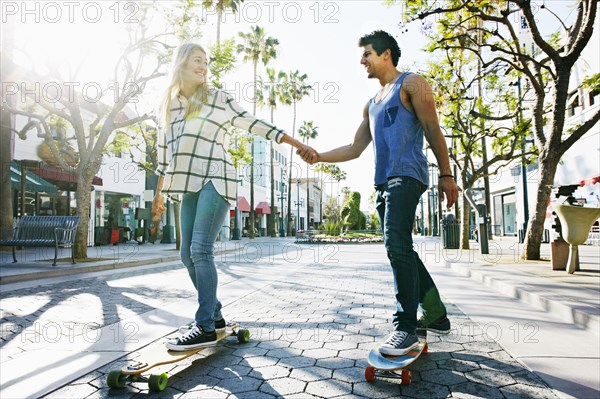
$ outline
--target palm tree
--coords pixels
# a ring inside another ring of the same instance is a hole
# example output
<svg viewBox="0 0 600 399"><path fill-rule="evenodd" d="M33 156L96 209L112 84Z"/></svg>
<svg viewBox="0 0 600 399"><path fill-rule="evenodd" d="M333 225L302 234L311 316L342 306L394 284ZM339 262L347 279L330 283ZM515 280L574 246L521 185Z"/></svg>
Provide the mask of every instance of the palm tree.
<svg viewBox="0 0 600 399"><path fill-rule="evenodd" d="M214 7L217 13L217 30L216 45L220 47L220 37L221 19L224 11L230 8L233 12L237 12L239 5L245 0L202 0L202 7L207 10Z"/></svg>
<svg viewBox="0 0 600 399"><path fill-rule="evenodd" d="M286 77L284 81L283 88L286 92L282 95L287 98L287 101L293 105L293 120L292 137L295 137L296 111L296 103L309 94L312 88L313 87L305 83L308 78L307 74L301 74L297 69L296 71L291 71ZM294 150L290 149L288 186L288 212L287 217L288 231L288 235L291 235L291 205L292 161Z"/></svg>
<svg viewBox="0 0 600 399"><path fill-rule="evenodd" d="M287 100L285 96L282 96L281 83L285 76L285 72L281 71L278 73L272 68L267 68L267 82L259 77L259 83L257 89L257 95L256 99L257 103L260 107L267 105L270 110L270 122L274 124L274 110L276 109L278 102L286 103ZM272 212L275 208L275 190L274 167L274 157L273 140L270 143L270 164L271 186L271 208ZM272 237L276 237L275 220L275 215L272 213L267 216L267 226L268 234Z"/></svg>
<svg viewBox="0 0 600 399"><path fill-rule="evenodd" d="M299 136L303 138L303 142L308 146L309 139L313 139L318 136L317 127L313 125L313 121L304 121L302 125L299 130ZM310 220L309 203L309 189L310 185L309 178L309 165L307 162L306 166L307 170L307 185L306 189L307 197L307 205L306 210L307 220L306 218L307 224L307 229Z"/></svg>
<svg viewBox="0 0 600 399"><path fill-rule="evenodd" d="M253 114L256 114L257 100L257 68L259 60L266 66L270 60L275 59L277 55L276 46L280 43L277 39L265 36L264 28L258 26L254 26L249 33L240 32L238 36L242 39L242 43L238 45L237 52L244 54L243 61L251 61L253 65L253 79L254 87L253 110ZM254 196L254 153L255 146L253 141L252 143L251 152L253 160L251 164L250 175L250 207L250 221L251 227L249 230L249 237L254 238L255 219Z"/></svg>

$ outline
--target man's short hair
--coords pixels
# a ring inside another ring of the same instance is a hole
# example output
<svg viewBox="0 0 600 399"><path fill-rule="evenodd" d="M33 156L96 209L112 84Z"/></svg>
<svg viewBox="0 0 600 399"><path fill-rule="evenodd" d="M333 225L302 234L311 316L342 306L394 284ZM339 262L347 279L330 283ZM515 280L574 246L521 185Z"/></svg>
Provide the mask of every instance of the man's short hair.
<svg viewBox="0 0 600 399"><path fill-rule="evenodd" d="M391 35L384 31L380 30L377 30L363 36L359 40L359 47L364 47L368 45L372 45L373 49L376 51L377 55L381 55L385 50L390 49L393 65L396 67L401 54L401 51L396 40Z"/></svg>

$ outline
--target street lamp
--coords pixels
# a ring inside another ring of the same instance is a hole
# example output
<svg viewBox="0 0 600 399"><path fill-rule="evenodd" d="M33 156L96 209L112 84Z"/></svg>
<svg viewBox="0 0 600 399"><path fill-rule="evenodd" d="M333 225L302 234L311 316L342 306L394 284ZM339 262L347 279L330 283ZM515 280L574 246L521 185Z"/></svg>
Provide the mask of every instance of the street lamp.
<svg viewBox="0 0 600 399"><path fill-rule="evenodd" d="M303 206L303 201L300 200L300 185L301 181L299 179L297 182L297 200L295 203L295 204L297 207L297 220L296 231L298 231L300 226L300 206Z"/></svg>
<svg viewBox="0 0 600 399"><path fill-rule="evenodd" d="M281 202L280 217L280 222L279 231L280 237L285 237L284 220L284 200L288 198L287 197L283 192L284 183L282 182L280 183L281 187L281 192L278 198Z"/></svg>
<svg viewBox="0 0 600 399"><path fill-rule="evenodd" d="M237 176L236 181L236 198L235 202L234 219L234 227L232 235L232 240L241 240L240 233L238 217L239 215L238 202L238 190L239 178L243 178L243 175L237 175L238 173L238 169L236 167L236 174Z"/></svg>

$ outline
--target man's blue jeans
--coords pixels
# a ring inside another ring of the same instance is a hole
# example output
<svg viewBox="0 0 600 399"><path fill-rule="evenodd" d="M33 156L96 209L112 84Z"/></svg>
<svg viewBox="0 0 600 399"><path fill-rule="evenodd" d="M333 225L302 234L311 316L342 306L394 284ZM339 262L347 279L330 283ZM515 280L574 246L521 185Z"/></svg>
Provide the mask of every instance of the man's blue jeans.
<svg viewBox="0 0 600 399"><path fill-rule="evenodd" d="M416 209L420 198L427 187L417 180L409 177L395 177L389 179L386 184L376 186L376 208L383 228L384 242L393 272L395 287L396 309L393 318L393 324L396 331L405 331L414 334L416 327L418 305L422 304L423 312L429 318L435 319L446 315L446 310L440 298L439 293L429 273L413 248L412 233Z"/></svg>
<svg viewBox="0 0 600 399"><path fill-rule="evenodd" d="M214 321L222 318L221 311L221 304L217 298L218 276L213 253L214 243L225 218L230 207L228 203L216 190L210 181L198 193L187 193L183 195L180 213L181 239L181 258L198 293L198 308L195 315L196 324L207 331L215 331Z"/></svg>

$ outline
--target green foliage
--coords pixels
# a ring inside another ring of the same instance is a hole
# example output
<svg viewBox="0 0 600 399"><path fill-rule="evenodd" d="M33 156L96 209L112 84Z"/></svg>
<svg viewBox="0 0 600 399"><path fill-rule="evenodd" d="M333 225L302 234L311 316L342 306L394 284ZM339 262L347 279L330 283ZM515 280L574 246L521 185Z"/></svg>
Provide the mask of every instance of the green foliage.
<svg viewBox="0 0 600 399"><path fill-rule="evenodd" d="M312 121L304 121L298 132L300 137L301 137L306 144L308 144L310 138L311 139L315 139L318 135L318 130L317 132L318 127L314 126L314 122Z"/></svg>
<svg viewBox="0 0 600 399"><path fill-rule="evenodd" d="M277 51L276 49L279 44L278 39L265 36L264 28L259 26L254 26L249 33L239 32L238 35L243 41L237 45L237 52L243 54L243 60L246 62L251 62L255 67L259 60L265 65L269 63L271 59L275 59L277 55Z"/></svg>
<svg viewBox="0 0 600 399"><path fill-rule="evenodd" d="M600 93L600 73L597 73L593 75L588 77L584 79L582 84L583 88L595 93Z"/></svg>
<svg viewBox="0 0 600 399"><path fill-rule="evenodd" d="M227 150L231 156L232 161L236 170L241 166L248 164L252 161L252 156L250 152L250 147L253 140L254 136L249 133L233 127L230 132L229 148Z"/></svg>
<svg viewBox="0 0 600 399"><path fill-rule="evenodd" d="M369 229L374 230L379 229L380 225L380 222L379 217L377 211L373 211L370 215L370 218Z"/></svg>
<svg viewBox="0 0 600 399"><path fill-rule="evenodd" d="M361 197L359 192L349 192L345 200L340 213L340 217L343 225L346 231L351 230L364 229L366 226L366 218L364 214L360 211L360 201Z"/></svg>
<svg viewBox="0 0 600 399"><path fill-rule="evenodd" d="M228 39L211 47L209 52L210 56L209 69L211 78L211 82L214 87L218 89L222 89L223 85L221 81L224 75L235 69L236 55L235 57L236 47L234 39Z"/></svg>

